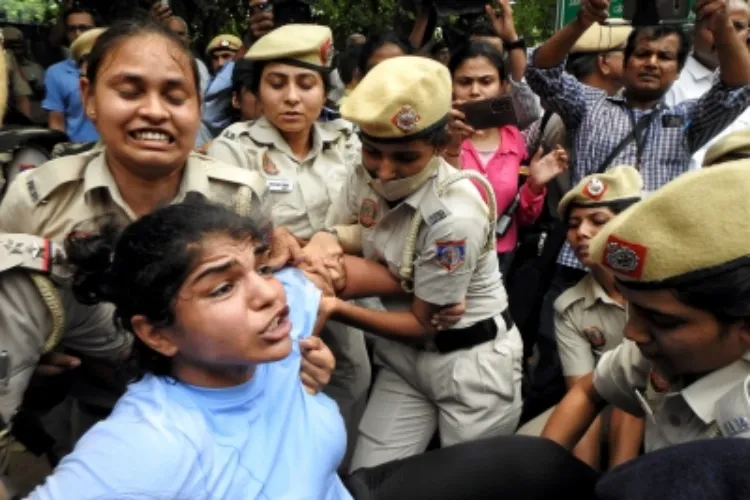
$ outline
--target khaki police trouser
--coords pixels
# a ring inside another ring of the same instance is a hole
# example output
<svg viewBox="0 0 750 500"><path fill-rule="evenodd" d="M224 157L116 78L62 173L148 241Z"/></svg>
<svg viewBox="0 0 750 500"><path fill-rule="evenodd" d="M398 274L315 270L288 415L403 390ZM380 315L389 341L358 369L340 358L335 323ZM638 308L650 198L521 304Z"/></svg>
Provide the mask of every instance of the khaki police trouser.
<svg viewBox="0 0 750 500"><path fill-rule="evenodd" d="M518 330L514 327L507 333L503 318L497 316L498 334L495 340L467 349L444 354L434 351L422 351L394 341L379 338L376 343L375 361L383 367L378 375L359 429L359 433L351 466L352 471L419 454L425 450L435 431L439 429L442 446L448 446L471 440L514 433L521 415L522 343Z"/></svg>
<svg viewBox="0 0 750 500"><path fill-rule="evenodd" d="M371 367L366 348L363 332L354 328L330 320L320 336L333 353L336 361L336 367L331 376L330 383L322 390L337 403L347 429L347 451L341 466L345 468L353 452L356 432L366 406L367 394L371 381Z"/></svg>

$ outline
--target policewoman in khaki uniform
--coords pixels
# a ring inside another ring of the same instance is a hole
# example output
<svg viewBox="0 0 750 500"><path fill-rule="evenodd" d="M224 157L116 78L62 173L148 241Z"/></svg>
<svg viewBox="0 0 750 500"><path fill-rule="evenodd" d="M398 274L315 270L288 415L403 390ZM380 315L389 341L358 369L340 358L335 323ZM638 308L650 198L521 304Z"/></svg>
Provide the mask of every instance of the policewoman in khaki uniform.
<svg viewBox="0 0 750 500"><path fill-rule="evenodd" d="M237 165L265 179L269 210L274 225L288 228L298 238L309 240L316 232L326 229L325 220L330 207L340 194L342 186L360 156L359 142L351 124L343 120L324 122L317 121L325 103L333 48L332 32L328 27L312 25L286 25L269 33L256 42L244 57L254 62L253 80L250 86L264 109L264 117L256 121L237 123L227 128L211 145L208 155L229 164ZM321 335L333 351L337 361L336 371L325 392L337 402L350 430L349 435L354 435L363 410L371 378L370 365L362 331L331 321Z"/></svg>
<svg viewBox="0 0 750 500"><path fill-rule="evenodd" d="M488 201L495 198L483 176L457 171L440 157L447 138L445 128L451 107L451 78L447 68L427 58L403 56L385 61L373 68L341 106L342 115L360 128L363 145L362 163L353 171L327 219L330 226L358 222L361 235L360 246L363 257L384 263L412 295L396 299L382 299L387 311L370 310L339 300L333 308L332 318L357 325L378 335L374 359L381 367L362 422L351 469L371 466L423 452L437 429L443 446L514 431L521 413L521 338L507 311L507 299L494 253L496 206L488 207L470 179L475 179L489 192ZM466 313L451 330L436 332L429 320L437 309L466 300Z"/></svg>
<svg viewBox="0 0 750 500"><path fill-rule="evenodd" d="M558 207L559 216L568 224L567 240L580 262L591 270L578 284L564 292L554 304L556 340L568 389L580 378L593 372L601 355L621 344L626 321L625 300L615 287L614 275L602 268L594 266L589 257L589 246L592 238L622 211L640 200L643 184L639 172L631 166L617 166L604 173L588 176L564 196ZM600 465L600 436L608 437L609 467L613 467L638 455L642 439L642 420L616 409L597 418L574 450L576 456L597 469ZM602 433L602 427L608 429L608 433ZM608 423L601 423L604 417Z"/></svg>
<svg viewBox="0 0 750 500"><path fill-rule="evenodd" d="M568 448L572 447L607 403L645 418L645 448L647 452L671 445L720 435L729 436L739 435L750 418L750 408L745 404L745 415L737 415L733 398L739 393L746 396L746 382L750 372L750 260L747 235L750 230L750 203L747 197L750 181L746 166L725 164L720 167L686 173L618 216L595 237L589 247L591 261L616 276L619 289L627 301L628 317L624 332L627 340L615 349L604 354L593 373L580 379L557 407L542 434ZM719 415L733 415L727 420L719 420Z"/></svg>
<svg viewBox="0 0 750 500"><path fill-rule="evenodd" d="M189 195L200 196L231 205L247 214L258 208L264 181L256 174L191 152L199 123L198 79L192 70L192 54L161 26L128 22L110 28L100 37L88 59L87 77L82 80L84 109L99 131L104 146L86 153L60 158L21 173L9 188L0 208L0 231L31 234L59 241L75 229L92 230L98 217L109 216L123 222L131 221L161 205L181 201ZM88 416L75 434L85 431L119 397L118 391L102 391L84 379L82 388L73 392L88 410ZM284 246L284 238L280 232L275 244ZM101 335L112 335L110 329L101 331Z"/></svg>

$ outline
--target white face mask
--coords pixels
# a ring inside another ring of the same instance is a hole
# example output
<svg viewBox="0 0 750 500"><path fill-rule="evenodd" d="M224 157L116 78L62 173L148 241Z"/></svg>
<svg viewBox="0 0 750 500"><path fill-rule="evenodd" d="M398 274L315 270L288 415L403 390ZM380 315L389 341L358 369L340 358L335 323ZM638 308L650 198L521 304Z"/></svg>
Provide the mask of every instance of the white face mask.
<svg viewBox="0 0 750 500"><path fill-rule="evenodd" d="M422 171L412 176L384 182L376 178L370 178L369 184L378 195L391 202L403 199L417 191L420 188L429 180L436 170L440 163L440 159L436 157L429 162Z"/></svg>

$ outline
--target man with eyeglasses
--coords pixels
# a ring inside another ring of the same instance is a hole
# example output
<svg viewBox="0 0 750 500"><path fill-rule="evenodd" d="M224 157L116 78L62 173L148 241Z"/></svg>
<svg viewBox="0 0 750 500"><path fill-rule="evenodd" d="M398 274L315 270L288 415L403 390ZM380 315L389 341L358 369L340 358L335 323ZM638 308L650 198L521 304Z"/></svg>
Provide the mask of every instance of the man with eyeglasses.
<svg viewBox="0 0 750 500"><path fill-rule="evenodd" d="M45 76L45 84L46 94L41 106L49 112L48 123L49 128L65 132L71 141L76 143L93 142L98 141L98 134L94 126L85 115L80 95L79 86L80 69L72 59L69 58L50 67ZM68 44L72 44L82 33L96 27L93 11L82 7L75 7L66 11L63 16Z"/></svg>

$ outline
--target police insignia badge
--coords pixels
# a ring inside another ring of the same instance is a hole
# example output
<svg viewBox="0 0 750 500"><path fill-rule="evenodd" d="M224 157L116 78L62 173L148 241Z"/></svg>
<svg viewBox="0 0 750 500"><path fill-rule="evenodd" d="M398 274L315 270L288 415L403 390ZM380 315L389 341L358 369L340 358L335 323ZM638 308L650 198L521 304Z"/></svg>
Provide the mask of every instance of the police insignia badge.
<svg viewBox="0 0 750 500"><path fill-rule="evenodd" d="M362 203L359 214L359 224L366 228L370 228L375 225L377 216L377 204L374 200L370 199L365 199Z"/></svg>
<svg viewBox="0 0 750 500"><path fill-rule="evenodd" d="M610 234L603 255L603 264L614 271L623 275L636 279L640 278L643 272L647 255L647 248L641 245L625 241Z"/></svg>
<svg viewBox="0 0 750 500"><path fill-rule="evenodd" d="M597 178L593 178L588 182L583 191L583 195L594 200L600 200L603 196L607 189L607 185Z"/></svg>
<svg viewBox="0 0 750 500"><path fill-rule="evenodd" d="M438 264L443 268L450 272L451 272L459 268L465 262L466 240L444 240L435 242L436 248L436 252Z"/></svg>
<svg viewBox="0 0 750 500"><path fill-rule="evenodd" d="M229 47L230 43L228 40L221 40L219 45L223 48Z"/></svg>
<svg viewBox="0 0 750 500"><path fill-rule="evenodd" d="M604 346L606 342L602 331L597 327L589 327L583 329L583 333L593 348L600 348Z"/></svg>
<svg viewBox="0 0 750 500"><path fill-rule="evenodd" d="M404 133L410 133L416 128L418 123L421 119L420 115L410 105L403 105L391 120L394 126L395 126Z"/></svg>
<svg viewBox="0 0 750 500"><path fill-rule="evenodd" d="M652 369L649 374L649 383L652 387L655 392L660 393L664 393L669 391L670 385L668 381L657 372Z"/></svg>
<svg viewBox="0 0 750 500"><path fill-rule="evenodd" d="M333 40L329 38L321 47L320 52L321 63L326 66L330 66L333 60L334 52Z"/></svg>
<svg viewBox="0 0 750 500"><path fill-rule="evenodd" d="M263 154L263 163L262 168L265 173L269 175L277 175L279 172L278 168L275 165L273 161L269 157L268 153Z"/></svg>

